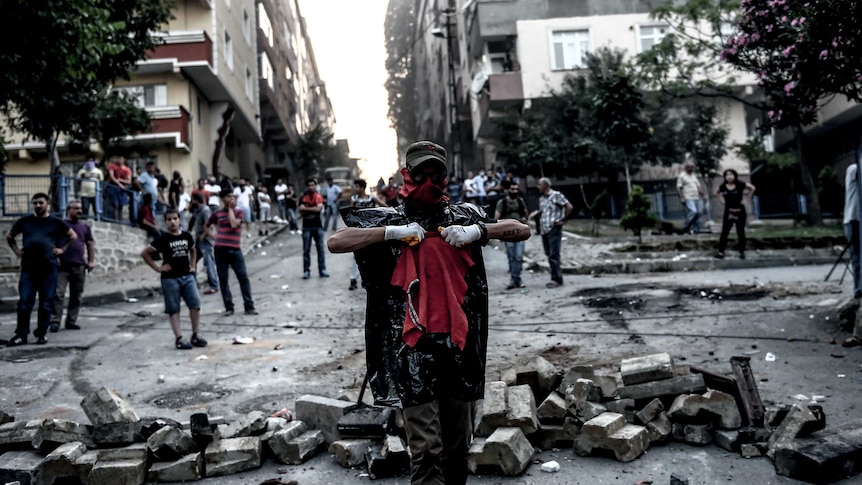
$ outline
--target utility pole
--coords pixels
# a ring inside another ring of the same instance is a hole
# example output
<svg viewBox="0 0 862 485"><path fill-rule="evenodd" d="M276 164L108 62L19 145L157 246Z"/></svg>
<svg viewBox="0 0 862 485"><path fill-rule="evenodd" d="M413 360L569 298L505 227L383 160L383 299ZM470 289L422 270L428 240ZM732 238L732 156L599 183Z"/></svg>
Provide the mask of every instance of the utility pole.
<svg viewBox="0 0 862 485"><path fill-rule="evenodd" d="M463 179L463 164L461 158L461 141L460 124L457 101L457 88L455 72L455 66L453 58L453 48L452 44L453 40L452 29L453 25L452 18L455 13L455 8L447 8L442 10L445 20L445 35L447 55L448 81L449 101L448 106L450 126L450 150L453 155L452 160L453 160L452 173L458 175L459 179Z"/></svg>

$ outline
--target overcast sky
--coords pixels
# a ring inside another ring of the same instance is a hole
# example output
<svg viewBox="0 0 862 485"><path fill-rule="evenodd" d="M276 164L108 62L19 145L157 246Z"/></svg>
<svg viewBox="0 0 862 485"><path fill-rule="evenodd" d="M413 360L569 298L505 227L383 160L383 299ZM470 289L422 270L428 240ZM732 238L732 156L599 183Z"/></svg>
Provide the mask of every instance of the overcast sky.
<svg viewBox="0 0 862 485"><path fill-rule="evenodd" d="M374 185L381 176L385 179L395 172L398 166L395 135L387 116L387 94L384 84L386 79L384 33L384 22L387 0L299 0L301 13L305 18L320 73L332 103L336 119L335 138L348 138L351 157L368 159L359 161L360 170L370 186Z"/></svg>

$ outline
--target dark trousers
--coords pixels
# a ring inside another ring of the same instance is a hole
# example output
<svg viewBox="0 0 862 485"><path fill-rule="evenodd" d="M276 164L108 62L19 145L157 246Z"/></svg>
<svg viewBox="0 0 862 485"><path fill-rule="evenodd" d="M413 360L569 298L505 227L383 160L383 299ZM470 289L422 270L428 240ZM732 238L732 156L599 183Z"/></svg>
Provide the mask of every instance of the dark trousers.
<svg viewBox="0 0 862 485"><path fill-rule="evenodd" d="M311 265L311 242L314 238L317 254L318 271L321 273L326 271L324 245L324 228L302 228L303 246L303 272L309 272Z"/></svg>
<svg viewBox="0 0 862 485"><path fill-rule="evenodd" d="M859 228L859 221L854 221L844 224L845 236L850 246L850 260L854 281L854 298L858 295L862 294L862 274L860 274L860 251ZM862 328L862 325L857 325L857 328Z"/></svg>
<svg viewBox="0 0 862 485"><path fill-rule="evenodd" d="M549 233L542 235L542 240L544 252L548 259L550 268L551 278L554 282L562 283L563 281L561 266L561 252L562 230L562 226L553 226Z"/></svg>
<svg viewBox="0 0 862 485"><path fill-rule="evenodd" d="M97 216L96 197L81 197L82 210L83 212L82 217L86 219L88 215L92 206L93 217Z"/></svg>
<svg viewBox="0 0 862 485"><path fill-rule="evenodd" d="M718 250L720 252L724 252L727 245L729 233L734 225L736 226L736 230L738 242L738 247L741 254L745 251L746 243L745 231L746 219L746 212L744 208L737 212L737 217L732 217L726 210L723 219L722 230L719 241Z"/></svg>
<svg viewBox="0 0 862 485"><path fill-rule="evenodd" d="M254 310L254 303L252 298L250 281L248 277L246 266L242 252L240 249L222 247L215 247L214 252L218 275L220 288L224 304L226 310L233 310L234 306L228 280L229 276L229 269L233 269L240 286L245 310Z"/></svg>
<svg viewBox="0 0 862 485"><path fill-rule="evenodd" d="M69 287L69 301L65 325L76 324L81 303L81 297L84 291L86 276L86 265L70 265L60 268L58 273L57 280L56 294L54 298L51 323L59 324L63 314L64 298L67 286Z"/></svg>
<svg viewBox="0 0 862 485"><path fill-rule="evenodd" d="M427 404L404 408L403 412L405 428L412 456L411 461L411 484L416 485L438 484L457 485L466 483L468 473L467 458L473 427L472 403L444 397Z"/></svg>
<svg viewBox="0 0 862 485"><path fill-rule="evenodd" d="M16 336L26 339L30 332L30 318L35 304L37 293L39 297L37 328L33 333L35 337L42 337L46 335L50 320L57 283L58 267L54 265L50 265L41 268L21 271L19 282L19 299L17 307L17 321Z"/></svg>

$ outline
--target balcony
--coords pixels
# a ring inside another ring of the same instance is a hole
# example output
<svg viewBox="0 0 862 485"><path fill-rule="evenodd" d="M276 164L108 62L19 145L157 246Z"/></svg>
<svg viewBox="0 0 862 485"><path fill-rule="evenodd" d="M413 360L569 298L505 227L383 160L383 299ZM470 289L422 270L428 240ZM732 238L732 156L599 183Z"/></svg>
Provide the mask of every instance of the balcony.
<svg viewBox="0 0 862 485"><path fill-rule="evenodd" d="M505 72L503 73L489 75L489 105L490 109L503 109L518 106L523 102L524 96L521 72Z"/></svg>
<svg viewBox="0 0 862 485"><path fill-rule="evenodd" d="M187 110L181 105L168 106L147 107L146 110L151 120L151 131L126 138L127 143L161 144L171 143L173 147L191 151L190 138L190 116Z"/></svg>
<svg viewBox="0 0 862 485"><path fill-rule="evenodd" d="M166 61L181 65L188 64L213 66L213 48L212 41L206 31L173 31L157 36L157 40L162 42L147 53L148 60L138 64L138 73L147 73L147 66L157 66L164 65Z"/></svg>

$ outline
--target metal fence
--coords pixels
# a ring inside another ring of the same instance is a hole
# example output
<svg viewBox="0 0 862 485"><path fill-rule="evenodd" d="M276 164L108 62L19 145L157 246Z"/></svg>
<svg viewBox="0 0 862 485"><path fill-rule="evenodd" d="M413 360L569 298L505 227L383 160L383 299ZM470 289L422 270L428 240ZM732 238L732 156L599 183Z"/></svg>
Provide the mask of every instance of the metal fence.
<svg viewBox="0 0 862 485"><path fill-rule="evenodd" d="M59 175L3 175L0 179L0 211L3 217L19 217L32 213L31 200L34 195L40 193L47 194L51 200L51 213L59 217L64 217L67 206L73 201L80 201L85 211L84 218L92 218L96 220L112 222L136 226L138 213L142 198L139 192L108 185L102 182ZM90 188L94 189L94 196L90 197L81 196ZM90 184L94 186L85 187Z"/></svg>

